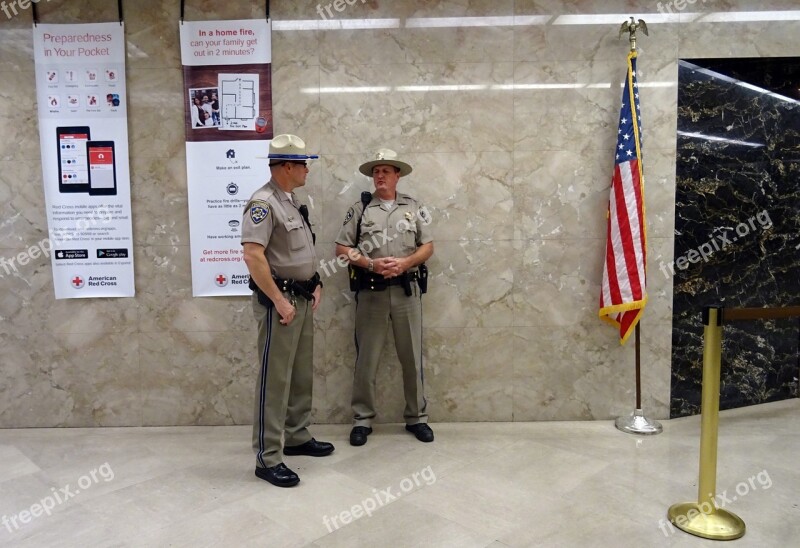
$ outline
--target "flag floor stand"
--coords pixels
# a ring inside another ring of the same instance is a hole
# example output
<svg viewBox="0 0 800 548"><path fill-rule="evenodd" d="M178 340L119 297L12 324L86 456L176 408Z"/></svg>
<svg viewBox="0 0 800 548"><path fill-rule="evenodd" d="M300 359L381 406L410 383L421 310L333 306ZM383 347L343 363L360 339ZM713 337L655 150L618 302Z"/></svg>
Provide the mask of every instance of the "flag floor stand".
<svg viewBox="0 0 800 548"><path fill-rule="evenodd" d="M636 406L634 412L630 415L617 418L615 422L615 427L621 431L626 433L642 435L653 435L661 433L663 429L661 424L655 420L651 420L644 416L642 408L641 385L641 322L637 322L635 328L635 364L636 386Z"/></svg>
<svg viewBox="0 0 800 548"><path fill-rule="evenodd" d="M657 421L651 420L644 416L642 409L635 409L631 415L624 417L618 417L615 422L615 427L621 431L632 434L645 435L653 435L661 433L663 429L662 425Z"/></svg>

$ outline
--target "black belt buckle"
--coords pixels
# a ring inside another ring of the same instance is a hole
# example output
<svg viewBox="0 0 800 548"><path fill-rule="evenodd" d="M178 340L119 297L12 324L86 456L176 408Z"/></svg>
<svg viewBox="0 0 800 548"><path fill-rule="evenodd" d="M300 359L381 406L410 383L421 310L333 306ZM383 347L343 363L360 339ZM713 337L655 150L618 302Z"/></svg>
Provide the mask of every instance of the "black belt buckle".
<svg viewBox="0 0 800 548"><path fill-rule="evenodd" d="M367 274L361 278L361 289L366 289L374 291L383 291L391 285L393 285L391 280L388 280L380 276L373 274Z"/></svg>

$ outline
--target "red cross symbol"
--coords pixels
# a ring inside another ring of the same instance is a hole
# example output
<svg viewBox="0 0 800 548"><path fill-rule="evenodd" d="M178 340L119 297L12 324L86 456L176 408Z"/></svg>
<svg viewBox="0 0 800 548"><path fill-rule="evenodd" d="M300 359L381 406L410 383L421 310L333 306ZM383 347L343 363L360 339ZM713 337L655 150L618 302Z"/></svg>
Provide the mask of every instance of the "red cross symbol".
<svg viewBox="0 0 800 548"><path fill-rule="evenodd" d="M224 286L227 280L225 276L221 274L217 276L216 281L219 286Z"/></svg>
<svg viewBox="0 0 800 548"><path fill-rule="evenodd" d="M72 284L77 288L81 288L83 285L83 280L78 276L77 276L72 280Z"/></svg>

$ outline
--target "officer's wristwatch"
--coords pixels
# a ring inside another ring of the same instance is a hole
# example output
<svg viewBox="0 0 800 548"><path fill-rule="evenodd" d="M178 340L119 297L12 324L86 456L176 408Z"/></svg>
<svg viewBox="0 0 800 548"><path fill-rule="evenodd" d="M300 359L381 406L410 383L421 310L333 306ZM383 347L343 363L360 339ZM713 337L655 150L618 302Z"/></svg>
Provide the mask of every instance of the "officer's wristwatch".
<svg viewBox="0 0 800 548"><path fill-rule="evenodd" d="M369 259L368 262L368 271L370 272L374 272L374 261L371 259Z"/></svg>

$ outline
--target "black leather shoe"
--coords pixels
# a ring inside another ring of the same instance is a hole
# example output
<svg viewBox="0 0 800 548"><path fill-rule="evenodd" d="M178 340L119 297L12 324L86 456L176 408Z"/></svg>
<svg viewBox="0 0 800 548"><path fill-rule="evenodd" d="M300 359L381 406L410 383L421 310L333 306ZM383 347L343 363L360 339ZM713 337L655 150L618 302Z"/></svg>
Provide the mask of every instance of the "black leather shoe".
<svg viewBox="0 0 800 548"><path fill-rule="evenodd" d="M425 442L430 442L434 441L434 434L432 430L427 423L420 423L412 425L406 425L406 430L414 434L416 438L420 441Z"/></svg>
<svg viewBox="0 0 800 548"><path fill-rule="evenodd" d="M284 447L283 452L286 455L292 456L297 455L303 455L317 457L327 456L335 450L333 444L326 442L318 442L313 438L309 441L297 446L288 446Z"/></svg>
<svg viewBox="0 0 800 548"><path fill-rule="evenodd" d="M351 430L350 437L350 444L353 446L361 446L367 443L367 436L373 432L371 427L356 426Z"/></svg>
<svg viewBox="0 0 800 548"><path fill-rule="evenodd" d="M266 468L262 468L256 467L255 471L255 475L259 478L279 487L291 487L297 485L300 480L296 473L289 469L284 463L280 463L277 465Z"/></svg>

